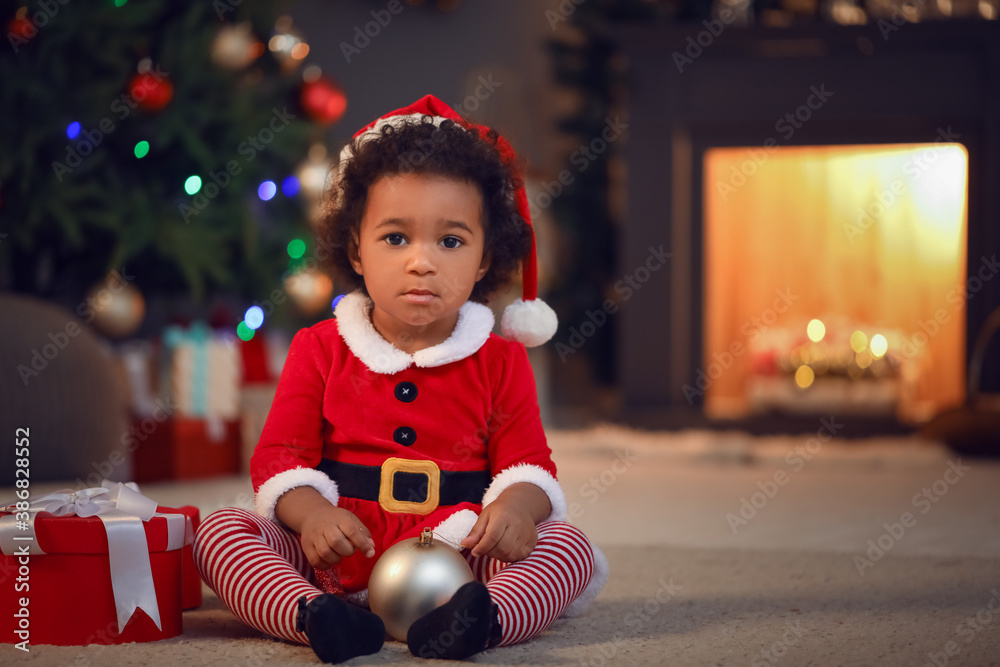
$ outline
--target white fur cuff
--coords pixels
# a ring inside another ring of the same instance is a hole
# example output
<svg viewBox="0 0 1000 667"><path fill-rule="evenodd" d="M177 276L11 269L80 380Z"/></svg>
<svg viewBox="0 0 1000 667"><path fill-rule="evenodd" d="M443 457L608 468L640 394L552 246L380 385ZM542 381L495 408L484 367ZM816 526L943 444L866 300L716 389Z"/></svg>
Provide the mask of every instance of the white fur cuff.
<svg viewBox="0 0 1000 667"><path fill-rule="evenodd" d="M497 499L506 488L516 483L526 482L534 484L543 490L550 500L552 511L545 521L565 521L567 516L567 505L564 493L558 481L549 473L537 465L522 463L507 468L494 477L483 498L482 504L484 508Z"/></svg>
<svg viewBox="0 0 1000 667"><path fill-rule="evenodd" d="M275 506L281 495L294 488L302 486L310 486L317 490L322 496L336 506L339 501L339 492L336 482L319 470L299 467L276 474L261 485L255 496L255 510L262 516L270 521L281 525L275 513Z"/></svg>
<svg viewBox="0 0 1000 667"><path fill-rule="evenodd" d="M478 520L478 516L474 511L467 509L463 509L453 514L440 523L433 531L436 537L447 543L457 549L462 550L461 541L467 537Z"/></svg>

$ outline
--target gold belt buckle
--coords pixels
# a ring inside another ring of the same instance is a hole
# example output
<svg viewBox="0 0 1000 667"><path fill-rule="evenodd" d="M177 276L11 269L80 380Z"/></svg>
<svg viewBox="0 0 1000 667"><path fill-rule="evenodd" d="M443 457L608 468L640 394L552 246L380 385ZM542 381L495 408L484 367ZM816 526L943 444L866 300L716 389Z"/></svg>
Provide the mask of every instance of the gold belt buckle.
<svg viewBox="0 0 1000 667"><path fill-rule="evenodd" d="M380 505L389 512L418 514L423 515L428 514L438 507L440 494L440 470L435 462L428 460L417 460L398 458L390 458L385 460L381 467L379 498ZM395 472L417 473L425 475L427 479L427 490L426 499L421 502L398 500L394 494Z"/></svg>

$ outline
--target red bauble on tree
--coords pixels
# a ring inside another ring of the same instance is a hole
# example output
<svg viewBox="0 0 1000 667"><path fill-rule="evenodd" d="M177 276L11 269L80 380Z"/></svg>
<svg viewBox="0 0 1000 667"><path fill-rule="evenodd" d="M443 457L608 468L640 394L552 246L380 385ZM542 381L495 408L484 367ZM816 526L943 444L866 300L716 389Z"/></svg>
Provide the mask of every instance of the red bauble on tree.
<svg viewBox="0 0 1000 667"><path fill-rule="evenodd" d="M330 79L321 76L313 81L304 83L301 92L300 100L303 108L311 118L317 122L330 125L340 119L346 109L346 97L342 90Z"/></svg>
<svg viewBox="0 0 1000 667"><path fill-rule="evenodd" d="M8 24L8 33L16 37L22 38L26 40L30 39L36 35L38 31L34 24L30 21L22 17L18 17L11 20Z"/></svg>
<svg viewBox="0 0 1000 667"><path fill-rule="evenodd" d="M161 75L146 72L137 75L129 82L128 91L131 97L138 103L139 107L147 111L158 111L164 108L172 99L173 87L172 83Z"/></svg>

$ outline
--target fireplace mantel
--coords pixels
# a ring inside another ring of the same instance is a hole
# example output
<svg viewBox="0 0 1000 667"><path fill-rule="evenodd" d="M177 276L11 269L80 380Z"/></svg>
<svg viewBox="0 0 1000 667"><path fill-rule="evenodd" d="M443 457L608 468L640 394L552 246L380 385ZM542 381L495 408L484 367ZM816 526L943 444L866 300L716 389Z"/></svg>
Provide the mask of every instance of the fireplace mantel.
<svg viewBox="0 0 1000 667"><path fill-rule="evenodd" d="M622 273L644 262L649 247L663 245L673 252L669 271L656 272L620 312L619 361L624 416L641 423L669 425L671 415L699 413L700 404L691 405L681 390L693 381L702 359L702 155L707 148L723 146L802 145L935 142L943 130L958 133L969 154L968 256L970 270L975 270L979 256L1000 253L1000 69L1000 23L953 21L899 26L884 38L879 24L852 27L726 28L709 42L705 25L619 25L611 35L627 58L629 78L626 108L630 127L624 153L628 166L628 210L619 260ZM967 307L967 351L989 312L1000 303L1000 277L987 283ZM811 99L816 108L806 123L778 125L782 118ZM1000 383L1000 354L992 353L984 377ZM702 51L684 52L701 34ZM816 105L820 91L829 99Z"/></svg>

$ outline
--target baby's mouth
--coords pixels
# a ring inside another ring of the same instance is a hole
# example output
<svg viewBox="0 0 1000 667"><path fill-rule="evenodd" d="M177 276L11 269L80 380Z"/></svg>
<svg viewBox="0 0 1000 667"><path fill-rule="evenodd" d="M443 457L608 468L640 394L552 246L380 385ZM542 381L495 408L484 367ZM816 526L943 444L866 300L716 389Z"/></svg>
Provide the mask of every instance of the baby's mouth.
<svg viewBox="0 0 1000 667"><path fill-rule="evenodd" d="M431 302L436 297L431 291L424 289L412 289L403 294L403 298L411 303L422 304Z"/></svg>

